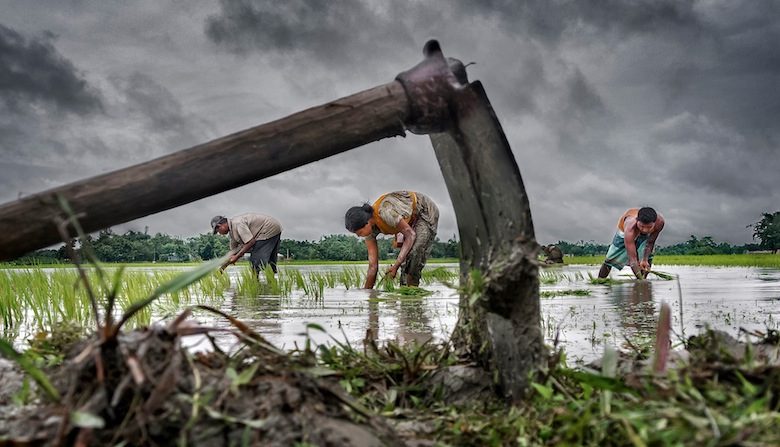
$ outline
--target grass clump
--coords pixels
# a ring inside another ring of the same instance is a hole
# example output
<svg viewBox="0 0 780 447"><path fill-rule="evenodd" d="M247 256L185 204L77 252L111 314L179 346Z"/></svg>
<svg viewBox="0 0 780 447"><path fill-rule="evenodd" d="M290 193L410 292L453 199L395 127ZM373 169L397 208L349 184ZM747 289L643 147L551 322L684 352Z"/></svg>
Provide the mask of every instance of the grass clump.
<svg viewBox="0 0 780 447"><path fill-rule="evenodd" d="M540 292L540 298L550 298L558 296L590 296L592 291L585 289L567 289L565 290L549 290Z"/></svg>
<svg viewBox="0 0 780 447"><path fill-rule="evenodd" d="M446 345L422 349L418 346L400 347L391 344L381 349L369 343L363 353L345 345L322 348L320 362L341 379L343 388L370 409L388 417L405 427L407 421L414 421L404 434L407 439L424 439L436 445L520 446L525 445L641 446L684 445L778 445L780 435L775 428L780 421L780 366L760 361L756 355L740 360L712 357L712 352L720 352L708 342L698 342L704 351L691 351L692 361L666 373L655 373L626 357L614 355L612 366L599 371L569 368L562 353L550 359L550 368L537 376L527 400L515 407L495 397L484 397L460 403L448 403L445 391L435 385L434 377L458 362Z"/></svg>

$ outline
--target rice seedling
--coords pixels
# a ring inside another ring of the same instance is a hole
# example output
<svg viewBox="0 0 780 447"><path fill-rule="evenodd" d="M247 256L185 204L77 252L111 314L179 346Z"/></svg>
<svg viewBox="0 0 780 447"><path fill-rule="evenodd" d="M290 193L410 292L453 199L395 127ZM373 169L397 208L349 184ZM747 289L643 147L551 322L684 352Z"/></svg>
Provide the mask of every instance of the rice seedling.
<svg viewBox="0 0 780 447"><path fill-rule="evenodd" d="M336 284L337 278L337 274L334 272L327 272L326 279L328 289L329 288L334 288Z"/></svg>
<svg viewBox="0 0 780 447"><path fill-rule="evenodd" d="M569 274L561 272L560 270L546 270L539 270L539 280L541 284L548 285L552 285L560 283L565 281L568 282L573 282L577 279L582 277L581 272L577 272L580 276L575 275L571 276Z"/></svg>
<svg viewBox="0 0 780 447"><path fill-rule="evenodd" d="M663 272L652 270L650 270L649 273L653 274L664 280L671 280L675 279L675 276L671 274Z"/></svg>
<svg viewBox="0 0 780 447"><path fill-rule="evenodd" d="M325 282L324 278L315 272L308 272L304 278L303 296L317 299L324 295L324 286Z"/></svg>
<svg viewBox="0 0 780 447"><path fill-rule="evenodd" d="M249 265L241 268L237 277L237 283L236 288L237 296L244 297L255 297L261 295L263 290L262 284L259 280L256 272Z"/></svg>
<svg viewBox="0 0 780 447"><path fill-rule="evenodd" d="M439 266L439 267L428 269L427 268L422 271L422 282L427 283L433 283L437 282L446 284L451 282L459 277L459 271L449 268Z"/></svg>
<svg viewBox="0 0 780 447"><path fill-rule="evenodd" d="M6 272L0 272L0 316L2 316L3 326L4 333L10 332L9 329L15 328L24 317L24 308L21 300L17 299L17 291L11 276Z"/></svg>
<svg viewBox="0 0 780 447"><path fill-rule="evenodd" d="M285 276L289 278L293 286L298 289L303 289L305 283L305 279L302 273L298 269L292 268L294 269L288 269L284 270Z"/></svg>
<svg viewBox="0 0 780 447"><path fill-rule="evenodd" d="M204 297L208 297L214 299L221 298L230 287L230 280L229 276L223 273L216 273L216 272L206 276L198 282L201 292Z"/></svg>
<svg viewBox="0 0 780 447"><path fill-rule="evenodd" d="M598 285L614 285L632 282L634 281L632 279L622 280L615 279L610 277L604 278L594 277L589 271L588 276L589 284Z"/></svg>
<svg viewBox="0 0 780 447"><path fill-rule="evenodd" d="M406 296L427 296L432 294L433 292L424 289L419 287L399 286L392 291L393 294L401 295Z"/></svg>
<svg viewBox="0 0 780 447"><path fill-rule="evenodd" d="M365 281L365 273L361 270L352 266L351 268L346 268L342 270L340 276L339 276L341 284L346 288L344 289L357 288L362 287Z"/></svg>
<svg viewBox="0 0 780 447"><path fill-rule="evenodd" d="M276 274L270 266L266 266L260 273L265 279L265 290L267 294L279 295L281 294L281 290L278 280L277 282Z"/></svg>
<svg viewBox="0 0 780 447"><path fill-rule="evenodd" d="M540 298L550 298L558 296L590 296L592 291L585 289L566 289L564 290L546 290L540 292Z"/></svg>

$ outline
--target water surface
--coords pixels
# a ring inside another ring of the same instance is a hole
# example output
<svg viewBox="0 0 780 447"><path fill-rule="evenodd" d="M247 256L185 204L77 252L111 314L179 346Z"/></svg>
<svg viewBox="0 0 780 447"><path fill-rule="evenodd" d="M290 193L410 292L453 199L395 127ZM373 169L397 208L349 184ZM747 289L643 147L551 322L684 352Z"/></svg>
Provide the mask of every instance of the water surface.
<svg viewBox="0 0 780 447"><path fill-rule="evenodd" d="M589 290L589 296L562 295L540 300L545 340L551 345L556 341L567 350L569 359L587 361L602 355L606 343L625 350L651 342L654 333L660 303L667 302L672 308L674 339L698 333L707 326L739 336L741 328L749 331L777 329L780 310L780 270L762 268L665 266L659 265L655 269L678 276L680 281L655 279L635 281L614 272L612 278L627 282L610 285L592 285L589 278L597 273L596 266L567 266L543 270L543 275L556 277L555 284L542 284L541 290L553 292ZM324 298L316 300L294 291L291 296L226 297L222 308L248 324L277 346L291 348L304 342L308 333L316 342L333 343L333 339L361 347L365 338L403 343L411 341L446 340L456 324L458 313L458 296L456 291L442 284L424 285L432 294L425 297L405 297L383 292L340 288L326 289ZM332 269L340 267L331 265L301 267L307 269ZM326 333L306 327L310 322L324 329ZM225 327L227 323L216 320L215 324Z"/></svg>

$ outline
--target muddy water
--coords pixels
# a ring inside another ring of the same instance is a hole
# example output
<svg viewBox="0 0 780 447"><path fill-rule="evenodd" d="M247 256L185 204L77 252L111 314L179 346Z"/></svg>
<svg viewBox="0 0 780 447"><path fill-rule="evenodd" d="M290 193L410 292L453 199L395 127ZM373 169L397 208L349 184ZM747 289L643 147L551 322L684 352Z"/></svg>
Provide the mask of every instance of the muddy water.
<svg viewBox="0 0 780 447"><path fill-rule="evenodd" d="M780 317L780 270L759 268L667 266L659 265L654 269L679 276L679 280L666 281L654 277L647 281L634 281L613 271L612 278L626 282L610 285L592 285L589 278L597 273L596 266L566 266L542 270L541 292L564 294L541 299L543 331L546 341L552 345L556 339L566 350L570 362L588 361L600 356L607 344L626 349L645 346L652 341L659 307L662 302L668 302L672 309L674 340L696 334L707 326L739 336L741 327L749 331L778 329ZM326 289L323 299L313 299L296 290L289 296L238 296L234 288L229 289L220 300L196 298L198 302L209 304L241 319L277 346L288 349L303 345L308 335L316 343L348 342L359 348L367 336L379 341L394 341L399 343L447 340L456 323L458 314L458 292L442 284L423 284L424 288L433 294L423 297L398 296L390 293L340 287ZM156 321L178 314L188 303L166 303L164 299L154 305L152 320ZM26 323L7 334L22 348L25 340L36 332L31 315ZM225 320L203 313L198 313L193 317L204 325L226 329L231 328ZM345 267L336 265L283 267L298 270L305 274L312 271L340 271ZM210 349L210 343L204 338L190 337L187 342L193 349ZM225 333L215 336L223 350L235 345L235 337ZM233 287L238 283L239 268L228 269ZM571 291L588 291L590 295L578 296ZM132 269L154 272L162 267ZM457 265L446 266L456 272Z"/></svg>
<svg viewBox="0 0 780 447"><path fill-rule="evenodd" d="M458 308L458 291L441 284L427 284L422 287L432 294L423 297L407 296L374 290L337 288L325 289L325 297L317 299L306 296L300 291L294 291L287 297L264 295L253 297L244 297L229 293L220 309L235 316L258 332L278 347L288 350L304 344L308 336L314 343L349 343L357 347L362 347L364 338L369 337L378 342L389 341L404 343L415 341L419 344L431 339L438 341L448 338L457 320ZM314 270L340 270L341 266L330 266L294 267L305 273ZM230 336L216 336L218 342L228 344L235 339ZM230 328L228 323L219 320L211 322L219 327ZM192 346L197 348L204 345L204 340L195 339ZM457 265L451 265L452 270L457 271Z"/></svg>
<svg viewBox="0 0 780 447"><path fill-rule="evenodd" d="M547 342L553 345L555 338L566 349L570 363L591 360L601 355L607 343L625 350L652 342L660 302L667 302L672 307L674 340L697 333L707 326L739 335L740 329L765 331L767 327L777 329L780 316L780 270L754 268L667 266L658 265L657 270L677 275L679 280L668 281L655 278L645 281L634 281L613 272L612 278L626 282L612 285L591 285L588 274L595 275L598 268L591 266L567 266L543 271L555 278L555 282L542 284L541 291L589 290L589 296L562 295L541 299L543 329ZM324 299L314 300L296 292L291 296L226 297L222 309L240 318L278 346L288 348L303 344L307 334L318 343L348 342L359 347L366 336L382 341L390 340L403 343L413 340L420 342L431 338L438 341L448 338L457 320L458 292L440 284L423 286L433 294L425 297L406 297L383 292L338 288L326 290ZM231 336L219 336L220 343L232 344ZM194 348L206 347L202 340L192 339ZM303 269L337 269L339 266L316 266ZM213 321L216 325L227 326L223 321ZM306 328L311 322L318 326Z"/></svg>
<svg viewBox="0 0 780 447"><path fill-rule="evenodd" d="M654 269L679 276L679 280L666 281L655 278L645 281L629 281L627 277L613 274L613 278L627 282L615 285L590 285L588 279L563 281L553 286L543 286L541 290L588 289L592 295L583 297L563 296L541 300L546 338L551 341L557 333L570 359L587 361L602 355L606 343L625 350L652 342L660 303L665 302L671 306L673 322L673 342L698 333L706 327L723 330L735 336L741 335L740 328L750 331L764 331L768 328L777 329L780 318L780 270L758 268L669 266L658 265ZM584 266L567 266L562 271L577 277L576 272L596 274L596 268Z"/></svg>

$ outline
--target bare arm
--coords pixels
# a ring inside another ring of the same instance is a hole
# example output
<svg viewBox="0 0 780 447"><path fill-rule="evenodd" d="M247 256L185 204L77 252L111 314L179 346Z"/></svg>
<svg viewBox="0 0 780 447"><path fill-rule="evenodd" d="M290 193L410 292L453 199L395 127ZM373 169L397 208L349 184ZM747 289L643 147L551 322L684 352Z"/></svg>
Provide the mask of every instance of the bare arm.
<svg viewBox="0 0 780 447"><path fill-rule="evenodd" d="M643 279L644 275L639 265L638 255L635 240L639 233L638 229L636 227L636 220L630 217L625 219L625 226L624 241L628 258L628 264L637 278Z"/></svg>
<svg viewBox="0 0 780 447"><path fill-rule="evenodd" d="M226 261L221 267L222 271L228 266L238 261L247 252L253 248L255 241L253 240L241 246L241 248Z"/></svg>
<svg viewBox="0 0 780 447"><path fill-rule="evenodd" d="M406 259L413 246L416 239L416 233L405 221L401 220L398 225L398 227L404 238L402 246L396 261L388 271L387 274L394 278L397 271Z"/></svg>
<svg viewBox="0 0 780 447"><path fill-rule="evenodd" d="M376 239L372 238L366 238L365 243L367 248L369 265L365 284L363 288L369 289L373 289L376 280L378 269L378 245Z"/></svg>

